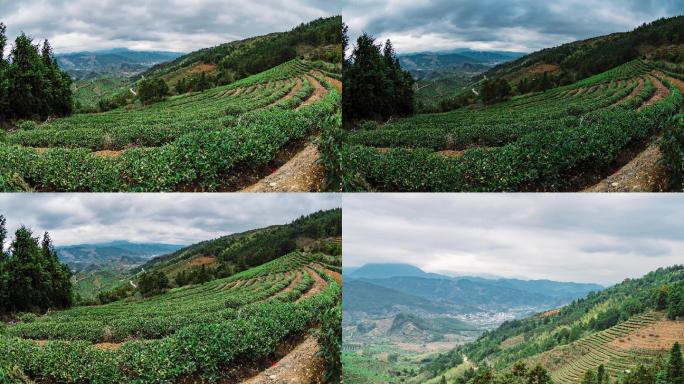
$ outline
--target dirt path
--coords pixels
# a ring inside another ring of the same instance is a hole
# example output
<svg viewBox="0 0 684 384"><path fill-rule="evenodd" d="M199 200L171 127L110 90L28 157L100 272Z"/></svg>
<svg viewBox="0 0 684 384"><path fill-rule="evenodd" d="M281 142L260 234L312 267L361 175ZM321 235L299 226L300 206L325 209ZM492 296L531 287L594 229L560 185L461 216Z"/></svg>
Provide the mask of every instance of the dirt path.
<svg viewBox="0 0 684 384"><path fill-rule="evenodd" d="M638 110L641 110L663 99L669 95L669 90L663 83L653 76L649 76L649 78L653 84L656 88L656 91L651 98L650 98L639 107Z"/></svg>
<svg viewBox="0 0 684 384"><path fill-rule="evenodd" d="M316 163L320 156L316 145L310 142L305 148L298 153L272 174L267 176L256 183L242 190L241 192L311 192L320 191L325 174L324 168Z"/></svg>
<svg viewBox="0 0 684 384"><path fill-rule="evenodd" d="M324 370L323 361L315 355L320 350L315 336L309 335L300 344L274 365L251 378L241 382L247 384L260 384L264 383L273 384L308 384L321 382L321 374Z"/></svg>
<svg viewBox="0 0 684 384"><path fill-rule="evenodd" d="M297 270L296 273L295 277L289 285L282 291L277 294L279 294L288 292L294 289L300 283L302 279L302 275L301 271Z"/></svg>
<svg viewBox="0 0 684 384"><path fill-rule="evenodd" d="M311 297L319 293L327 286L327 282L315 271L309 267L305 267L307 272L314 281L314 285L296 301L298 302L309 297Z"/></svg>
<svg viewBox="0 0 684 384"><path fill-rule="evenodd" d="M123 343L96 343L98 344L93 344L93 347L103 350L116 350L120 348Z"/></svg>
<svg viewBox="0 0 684 384"><path fill-rule="evenodd" d="M435 152L435 153L446 157L462 157L465 152L465 150L443 150Z"/></svg>
<svg viewBox="0 0 684 384"><path fill-rule="evenodd" d="M323 271L329 275L341 286L342 286L342 275L339 273L326 268L320 264L317 263L313 266Z"/></svg>
<svg viewBox="0 0 684 384"><path fill-rule="evenodd" d="M645 84L644 80L641 77L637 79L638 85L625 97L613 104L614 105L620 104L636 96L643 88Z"/></svg>
<svg viewBox="0 0 684 384"><path fill-rule="evenodd" d="M304 75L309 82L314 88L314 91L311 96L296 108L295 110L298 110L302 108L312 104L320 100L324 97L328 90L320 84L315 78L308 74Z"/></svg>
<svg viewBox="0 0 684 384"><path fill-rule="evenodd" d="M100 150L102 151L98 151L92 152L93 155L103 157L118 157L124 151L120 150Z"/></svg>
<svg viewBox="0 0 684 384"><path fill-rule="evenodd" d="M667 169L658 163L662 156L659 147L659 140L656 140L627 164L616 172L597 184L582 191L585 192L650 192L659 191L664 189L664 183L667 178Z"/></svg>
<svg viewBox="0 0 684 384"><path fill-rule="evenodd" d="M276 100L266 107L267 108L271 107L282 102L290 99L296 95L301 89L303 85L303 82L300 77L296 78L294 87L291 90L286 96L280 99Z"/></svg>
<svg viewBox="0 0 684 384"><path fill-rule="evenodd" d="M665 78L672 83L678 88L680 92L684 94L684 81L668 76L661 72L656 72L660 75Z"/></svg>

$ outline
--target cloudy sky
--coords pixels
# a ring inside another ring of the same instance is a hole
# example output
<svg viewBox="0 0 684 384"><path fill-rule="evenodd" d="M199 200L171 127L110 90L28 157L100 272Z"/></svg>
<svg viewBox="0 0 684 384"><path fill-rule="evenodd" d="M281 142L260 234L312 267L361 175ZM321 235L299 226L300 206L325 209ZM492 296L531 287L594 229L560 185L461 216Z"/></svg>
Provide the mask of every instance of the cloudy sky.
<svg viewBox="0 0 684 384"><path fill-rule="evenodd" d="M649 22L658 18L684 13L684 0L560 0L554 1L520 0L343 0L343 19L350 27L350 35L354 40L363 30L383 41L390 37L398 52L410 52L448 49L465 47L480 50L504 50L529 52L571 41L617 32L630 30L645 22Z"/></svg>
<svg viewBox="0 0 684 384"><path fill-rule="evenodd" d="M136 50L164 50L188 52L222 43L266 33L289 30L299 24L319 17L339 14L340 8L338 1L319 0L116 0L0 0L0 20L8 26L8 37L12 40L22 31L38 40L48 38L56 52L67 52L124 47Z"/></svg>
<svg viewBox="0 0 684 384"><path fill-rule="evenodd" d="M189 244L233 233L275 224L285 224L300 216L320 210L341 207L341 199L338 195L326 194L216 194L0 194L0 213L6 217L9 230L11 234L21 225L29 226L37 236L48 230L56 245L66 245L123 240L135 242L158 242L178 244Z"/></svg>
<svg viewBox="0 0 684 384"><path fill-rule="evenodd" d="M629 277L638 277L659 267L684 263L684 200L681 195L628 194L464 194L360 194L344 196L344 266L358 266L368 263L410 263L427 271L455 275L491 275L529 279L545 279L612 284Z"/></svg>

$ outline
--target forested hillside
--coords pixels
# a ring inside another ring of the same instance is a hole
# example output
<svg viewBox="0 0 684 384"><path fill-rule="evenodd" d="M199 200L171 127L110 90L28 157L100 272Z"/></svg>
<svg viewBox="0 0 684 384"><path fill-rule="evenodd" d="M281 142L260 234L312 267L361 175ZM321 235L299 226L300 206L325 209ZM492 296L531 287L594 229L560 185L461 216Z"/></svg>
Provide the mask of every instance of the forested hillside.
<svg viewBox="0 0 684 384"><path fill-rule="evenodd" d="M558 85L565 85L605 71L638 58L676 62L684 61L684 16L665 18L644 24L630 32L617 33L569 43L535 52L510 62L499 65L484 74L489 78L505 78L521 93L544 90Z"/></svg>
<svg viewBox="0 0 684 384"><path fill-rule="evenodd" d="M201 81L204 73L205 80L216 85L223 85L253 75L294 59L321 60L331 63L342 63L341 43L341 16L322 18L307 23L303 23L287 32L279 32L227 43L214 47L202 49L180 57L174 60L157 65L141 74L139 78L162 78L173 87L181 83L181 90L192 89Z"/></svg>
<svg viewBox="0 0 684 384"><path fill-rule="evenodd" d="M511 372L515 374L517 363L526 362L530 366L538 365L547 372L546 379L538 383L546 383L579 384L588 370L595 374L600 367L615 380L623 376L626 380L631 377L628 373L639 365L663 367L663 361L674 342L681 341L681 333L684 329L680 321L684 315L684 266L675 266L667 268L661 268L638 279L628 279L612 287L578 300L556 310L548 311L525 319L506 322L495 330L485 333L476 341L458 348L446 356L452 356L452 362L445 364L441 358L442 370L461 364L464 356L482 367L490 367L498 372ZM488 379L455 381L461 383L499 383L491 373ZM635 379L624 383L654 383ZM432 367L426 371L437 372L441 371Z"/></svg>

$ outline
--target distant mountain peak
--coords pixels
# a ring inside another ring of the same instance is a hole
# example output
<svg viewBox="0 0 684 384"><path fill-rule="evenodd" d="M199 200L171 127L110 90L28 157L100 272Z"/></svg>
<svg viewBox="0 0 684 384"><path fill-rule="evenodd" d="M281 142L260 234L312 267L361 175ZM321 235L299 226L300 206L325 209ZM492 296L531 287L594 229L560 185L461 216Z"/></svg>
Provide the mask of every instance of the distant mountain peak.
<svg viewBox="0 0 684 384"><path fill-rule="evenodd" d="M448 279L449 277L432 273L428 273L413 265L404 263L370 263L362 266L350 273L350 277L355 278L367 278L374 279L381 278L404 277L442 278Z"/></svg>

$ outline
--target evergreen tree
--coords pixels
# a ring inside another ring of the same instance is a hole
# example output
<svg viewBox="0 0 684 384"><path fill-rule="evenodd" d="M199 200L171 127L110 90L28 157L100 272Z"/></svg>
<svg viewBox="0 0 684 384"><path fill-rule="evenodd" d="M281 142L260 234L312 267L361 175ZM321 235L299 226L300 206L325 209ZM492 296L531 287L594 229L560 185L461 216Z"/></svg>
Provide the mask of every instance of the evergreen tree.
<svg viewBox="0 0 684 384"><path fill-rule="evenodd" d="M656 310L664 310L667 308L668 300L668 285L664 284L659 288L659 289L657 293L656 302Z"/></svg>
<svg viewBox="0 0 684 384"><path fill-rule="evenodd" d="M668 294L667 317L673 321L679 317L684 316L684 283L680 283L670 287Z"/></svg>
<svg viewBox="0 0 684 384"><path fill-rule="evenodd" d="M363 119L385 119L393 115L407 115L413 113L413 80L409 74L402 70L391 43L388 39L384 46L377 45L371 36L365 33L359 37L350 57L345 66L343 93L343 109L344 119L348 121Z"/></svg>
<svg viewBox="0 0 684 384"><path fill-rule="evenodd" d="M672 384L684 384L684 363L679 342L675 342L671 348L669 360L667 366L667 380Z"/></svg>
<svg viewBox="0 0 684 384"><path fill-rule="evenodd" d="M581 383L582 384L595 384L596 382L596 376L593 370L590 370L586 371Z"/></svg>
<svg viewBox="0 0 684 384"><path fill-rule="evenodd" d="M528 376L527 384L548 384L552 381L546 370L541 365L537 365L529 371Z"/></svg>
<svg viewBox="0 0 684 384"><path fill-rule="evenodd" d="M49 110L47 100L47 91L49 88L49 83L46 79L46 69L43 61L38 53L37 46L34 46L31 39L22 33L15 41L15 45L11 51L11 63L9 67L9 75L11 82L9 90L10 106L13 114L17 117L32 117L46 118L49 114Z"/></svg>
<svg viewBox="0 0 684 384"><path fill-rule="evenodd" d="M604 364L600 364L597 370L596 380L596 384L602 384L607 383L608 379L607 378L607 374L605 370Z"/></svg>
<svg viewBox="0 0 684 384"><path fill-rule="evenodd" d="M8 70L8 64L4 58L4 52L7 43L6 32L6 26L2 23L0 23L0 121L5 117L9 116L9 86L10 86Z"/></svg>

